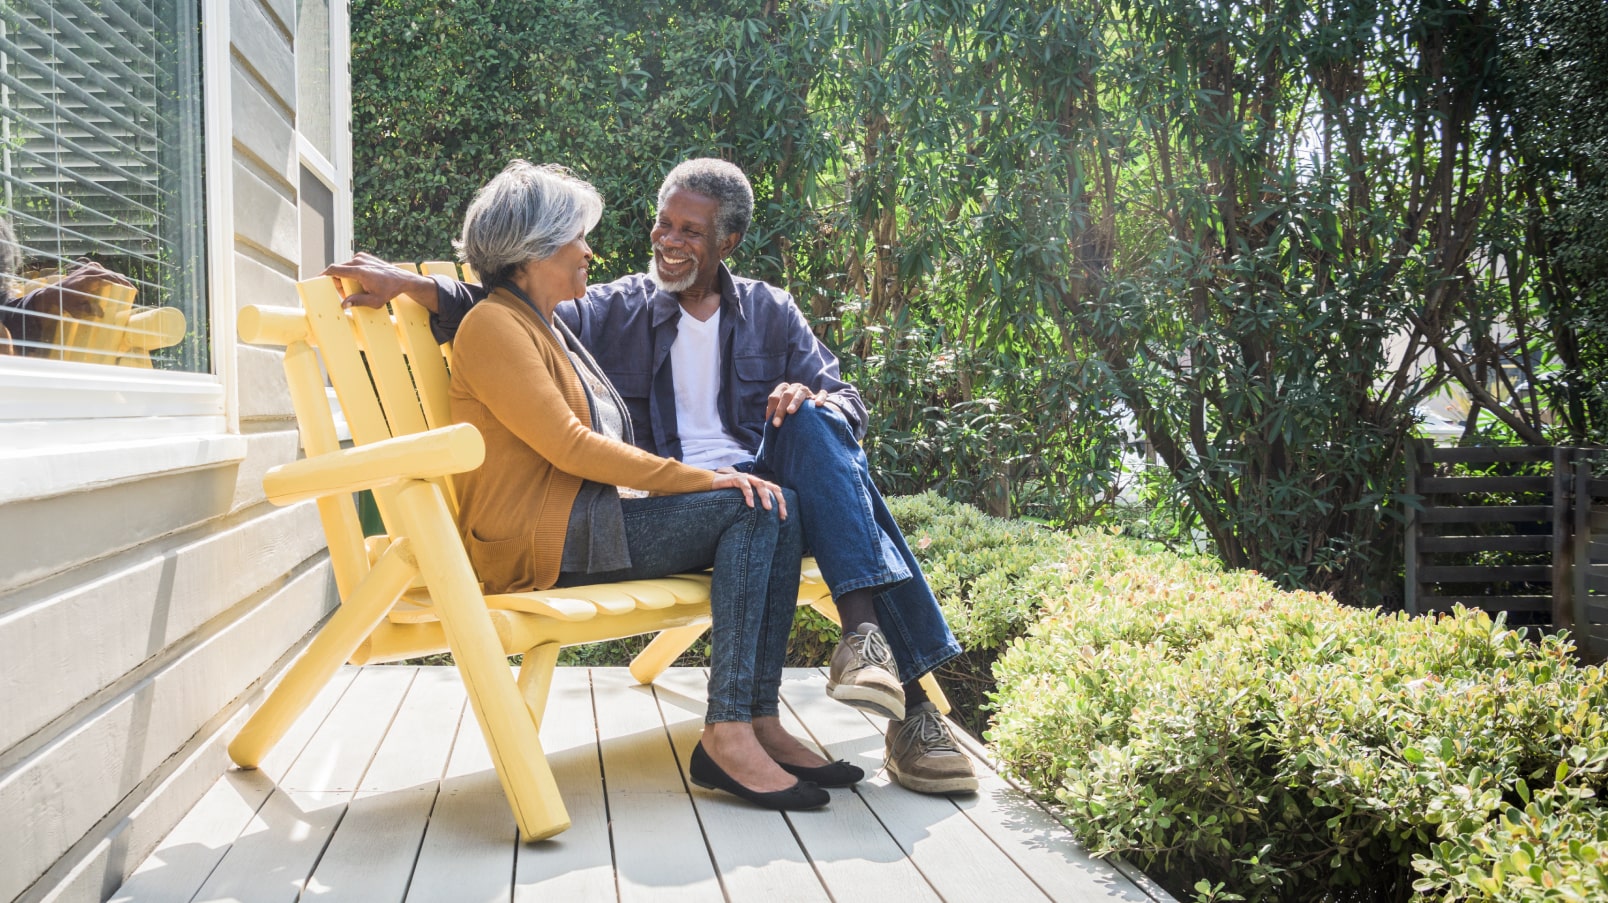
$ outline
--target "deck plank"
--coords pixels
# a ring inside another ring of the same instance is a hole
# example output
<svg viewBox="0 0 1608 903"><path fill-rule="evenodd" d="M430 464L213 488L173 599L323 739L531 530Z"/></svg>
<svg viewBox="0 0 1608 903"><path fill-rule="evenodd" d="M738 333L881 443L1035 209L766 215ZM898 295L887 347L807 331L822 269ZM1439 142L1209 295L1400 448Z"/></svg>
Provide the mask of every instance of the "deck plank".
<svg viewBox="0 0 1608 903"><path fill-rule="evenodd" d="M592 698L590 673L582 668L557 668L540 735L572 822L570 830L542 842L518 846L514 890L515 903L545 903L549 901L574 901L578 903L614 903L618 901Z"/></svg>
<svg viewBox="0 0 1608 903"><path fill-rule="evenodd" d="M464 706L443 782L421 846L406 900L410 903L504 903L511 899L517 827L471 707Z"/></svg>
<svg viewBox="0 0 1608 903"><path fill-rule="evenodd" d="M826 903L830 899L794 835L787 816L747 805L726 793L691 786L691 797L730 903ZM655 685L655 695L680 762L687 762L700 737L706 708L706 675L702 670L675 669L660 676Z"/></svg>
<svg viewBox="0 0 1608 903"><path fill-rule="evenodd" d="M443 901L477 903L692 901L952 900L1167 901L1165 891L1086 854L1048 813L991 770L984 747L962 738L978 766L982 790L977 796L929 797L898 788L882 770L881 724L825 697L823 676L815 669L789 670L784 683L783 724L833 757L848 758L874 775L854 789L833 790L833 804L821 811L781 815L756 809L716 792L690 788L682 770L701 729L706 677L701 670L671 669L653 689L637 686L624 668L558 669L542 735L572 819L572 829L551 840L522 845L486 747L455 670L391 668L342 669L256 772L227 772L112 898L122 903L141 901Z"/></svg>
<svg viewBox="0 0 1608 903"><path fill-rule="evenodd" d="M404 900L467 698L455 672L425 667L415 674L348 808L308 884L308 894L323 903L399 903Z"/></svg>
<svg viewBox="0 0 1608 903"><path fill-rule="evenodd" d="M301 751L245 831L236 840L196 896L200 900L232 900L249 903L297 900L344 812L348 803L413 677L413 669L399 669L393 674L377 669L360 669L314 730Z"/></svg>
<svg viewBox="0 0 1608 903"><path fill-rule="evenodd" d="M401 903L406 897L426 826L430 821L437 794L433 788L404 790L355 797L347 804L346 811L307 884L306 900L315 900L319 903Z"/></svg>
<svg viewBox="0 0 1608 903"><path fill-rule="evenodd" d="M592 669L604 781L611 818L619 893L623 903L648 900L701 902L722 899L722 889L651 689L637 685L624 668Z"/></svg>
<svg viewBox="0 0 1608 903"><path fill-rule="evenodd" d="M272 793L194 897L198 901L231 901L235 903L295 903L345 809L348 794L289 793L277 790Z"/></svg>
<svg viewBox="0 0 1608 903"><path fill-rule="evenodd" d="M857 791L848 789L833 790L833 803L825 809L790 815L790 819L813 865L836 900L883 899L906 901L938 901L942 900ZM815 671L788 669L782 687L783 703L815 744L831 758L843 758L860 765L874 779L881 762L850 757L841 744L829 745L830 729L820 729L815 722L845 715L860 717L850 710L824 696L824 684ZM880 750L880 737L865 748ZM816 695L823 706L809 701Z"/></svg>
<svg viewBox="0 0 1608 903"><path fill-rule="evenodd" d="M438 789L466 706L466 694L461 680L452 669L424 668L419 670L359 786L359 794L367 794L408 789Z"/></svg>
<svg viewBox="0 0 1608 903"><path fill-rule="evenodd" d="M872 776L858 785L856 790L937 893L946 900L995 899L1018 901L1048 900L1045 894L949 798L915 793L896 785L886 773L878 774L884 760L883 719L871 719L826 697L815 682L802 675L784 683L784 697L828 751L863 767Z"/></svg>
<svg viewBox="0 0 1608 903"><path fill-rule="evenodd" d="M292 792L332 793L354 793L359 785L419 669L394 667L363 667L294 764L277 782L281 790Z"/></svg>
<svg viewBox="0 0 1608 903"><path fill-rule="evenodd" d="M353 682L359 670L355 668L342 668L316 695L308 707L260 762L257 771L277 783L293 765L312 737Z"/></svg>
<svg viewBox="0 0 1608 903"><path fill-rule="evenodd" d="M274 790L271 780L260 772L234 769L228 772L212 786L111 898L112 903L157 903L161 901L188 901L195 895Z"/></svg>

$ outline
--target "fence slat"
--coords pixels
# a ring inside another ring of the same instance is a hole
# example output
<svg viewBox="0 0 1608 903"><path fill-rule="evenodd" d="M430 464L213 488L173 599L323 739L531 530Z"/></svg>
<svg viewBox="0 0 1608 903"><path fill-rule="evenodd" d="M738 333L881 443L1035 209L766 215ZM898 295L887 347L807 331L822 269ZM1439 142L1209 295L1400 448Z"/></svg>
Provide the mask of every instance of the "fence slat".
<svg viewBox="0 0 1608 903"><path fill-rule="evenodd" d="M1425 523L1491 523L1514 522L1550 522L1554 510L1552 505L1521 505L1517 506L1451 506L1427 508L1420 514L1420 520Z"/></svg>
<svg viewBox="0 0 1608 903"><path fill-rule="evenodd" d="M1419 537L1418 548L1423 553L1463 553L1496 551L1544 553L1549 550L1550 538L1543 535L1514 535L1460 536L1436 535Z"/></svg>
<svg viewBox="0 0 1608 903"><path fill-rule="evenodd" d="M1550 595L1532 596L1454 596L1420 595L1419 602L1421 609L1427 611L1450 612L1456 604L1460 604L1466 607L1493 613L1501 611L1511 612L1540 613L1550 611L1552 599Z"/></svg>
<svg viewBox="0 0 1608 903"><path fill-rule="evenodd" d="M1552 564L1540 565L1459 565L1455 566L1437 565L1421 566L1420 571L1420 583L1444 582L1449 583L1521 582L1550 583L1553 577Z"/></svg>
<svg viewBox="0 0 1608 903"><path fill-rule="evenodd" d="M1430 477L1419 480L1419 491L1424 494L1441 493L1546 493L1552 489L1552 478L1545 476L1500 476L1496 477Z"/></svg>
<svg viewBox="0 0 1608 903"><path fill-rule="evenodd" d="M1608 474L1603 473L1608 453L1601 449L1550 447L1449 449L1416 442L1409 451L1406 522L1406 608L1409 613L1447 611L1458 603L1490 612L1506 612L1528 616L1517 623L1542 625L1545 630L1571 629L1581 655L1594 662L1608 658ZM1475 475L1453 476L1450 465L1466 465Z"/></svg>

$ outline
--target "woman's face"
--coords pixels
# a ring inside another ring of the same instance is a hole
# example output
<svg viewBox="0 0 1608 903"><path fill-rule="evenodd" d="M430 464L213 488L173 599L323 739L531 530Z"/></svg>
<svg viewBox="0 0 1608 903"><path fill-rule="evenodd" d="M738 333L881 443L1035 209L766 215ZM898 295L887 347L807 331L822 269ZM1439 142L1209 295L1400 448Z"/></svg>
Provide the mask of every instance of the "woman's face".
<svg viewBox="0 0 1608 903"><path fill-rule="evenodd" d="M551 256L527 265L539 292L556 302L579 298L586 293L589 263L594 254L582 235L563 245Z"/></svg>

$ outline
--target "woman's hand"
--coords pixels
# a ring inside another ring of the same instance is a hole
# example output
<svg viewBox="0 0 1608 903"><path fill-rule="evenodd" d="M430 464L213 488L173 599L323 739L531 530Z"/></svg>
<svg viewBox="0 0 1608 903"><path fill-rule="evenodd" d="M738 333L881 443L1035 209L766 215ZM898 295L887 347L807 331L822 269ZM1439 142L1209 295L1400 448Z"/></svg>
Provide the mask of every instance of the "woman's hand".
<svg viewBox="0 0 1608 903"><path fill-rule="evenodd" d="M749 507L754 507L756 494L762 506L767 510L777 507L781 519L785 520L787 516L786 502L780 486L751 474L736 472L716 472L713 488L717 489L730 488L740 488Z"/></svg>

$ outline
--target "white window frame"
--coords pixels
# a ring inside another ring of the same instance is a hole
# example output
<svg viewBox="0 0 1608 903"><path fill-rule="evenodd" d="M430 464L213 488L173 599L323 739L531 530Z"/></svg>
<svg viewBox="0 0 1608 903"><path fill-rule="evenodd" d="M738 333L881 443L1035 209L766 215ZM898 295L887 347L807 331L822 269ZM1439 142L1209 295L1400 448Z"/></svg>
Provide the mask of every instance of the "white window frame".
<svg viewBox="0 0 1608 903"><path fill-rule="evenodd" d="M299 164L328 188L334 196L334 254L336 262L351 258L353 241L352 182L351 174L352 164L350 81L349 75L350 59L349 9L347 0L329 0L330 51L329 86L331 113L331 142L334 159L328 158L297 129L296 136Z"/></svg>
<svg viewBox="0 0 1608 903"><path fill-rule="evenodd" d="M211 373L186 373L0 356L0 502L37 498L146 476L243 460L247 442L239 435L233 259L232 137L229 0L201 0L205 171L203 189L206 221L207 296L204 300L211 348Z"/></svg>

